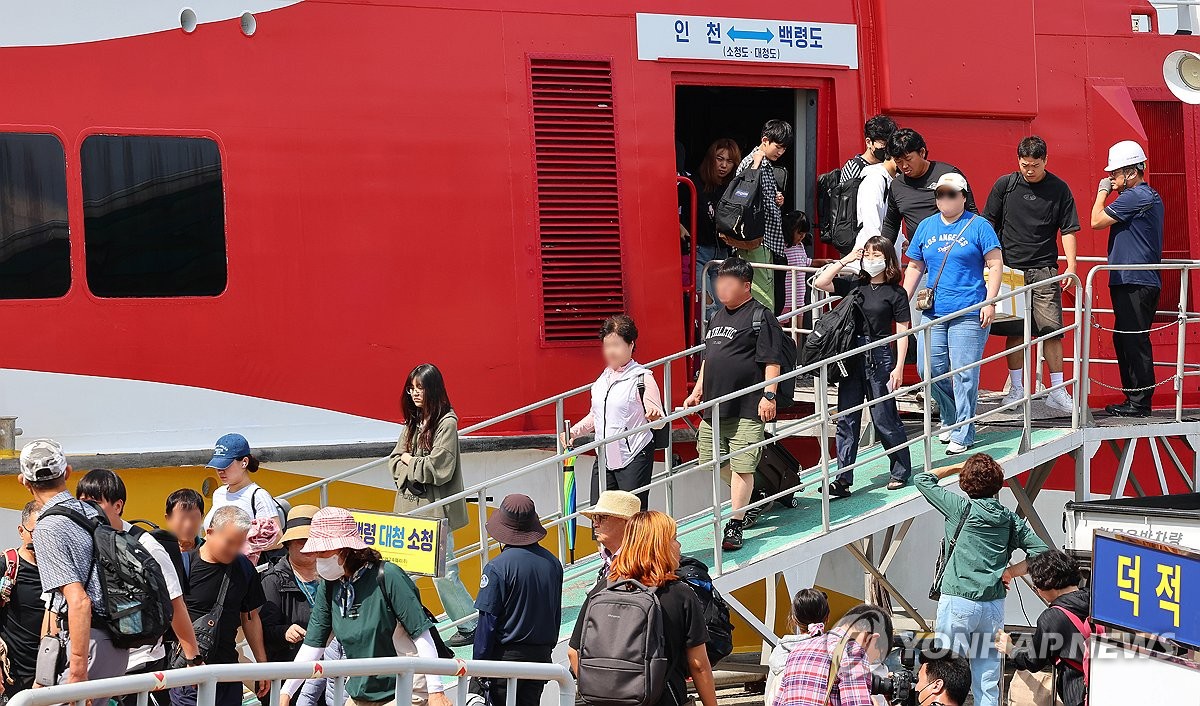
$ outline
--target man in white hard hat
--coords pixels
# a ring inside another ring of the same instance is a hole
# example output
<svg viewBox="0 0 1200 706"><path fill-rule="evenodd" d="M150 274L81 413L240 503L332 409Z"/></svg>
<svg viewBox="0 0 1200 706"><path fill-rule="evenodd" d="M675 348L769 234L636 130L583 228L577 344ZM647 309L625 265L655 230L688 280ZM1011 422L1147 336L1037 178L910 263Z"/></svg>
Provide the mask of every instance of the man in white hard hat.
<svg viewBox="0 0 1200 706"><path fill-rule="evenodd" d="M1116 265L1158 265L1162 257L1165 212L1162 198L1145 181L1146 156L1141 146L1133 141L1121 141L1110 147L1106 178L1101 179L1091 216L1091 227L1096 230L1109 228L1108 263ZM1113 340L1126 401L1107 406L1106 411L1113 416L1146 417L1150 415L1155 382L1149 333L1158 304L1161 282L1159 272L1153 269L1114 271L1109 272L1110 293L1115 317ZM1105 206L1112 191L1118 192L1117 198Z"/></svg>

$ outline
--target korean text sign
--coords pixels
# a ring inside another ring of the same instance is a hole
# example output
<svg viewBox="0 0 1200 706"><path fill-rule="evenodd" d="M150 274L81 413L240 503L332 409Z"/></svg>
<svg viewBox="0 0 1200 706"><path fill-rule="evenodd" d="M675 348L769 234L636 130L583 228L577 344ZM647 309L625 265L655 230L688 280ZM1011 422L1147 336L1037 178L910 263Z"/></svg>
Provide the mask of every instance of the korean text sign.
<svg viewBox="0 0 1200 706"><path fill-rule="evenodd" d="M823 23L789 19L770 20L704 16L674 15L638 13L636 17L638 56L639 60L685 59L810 64L858 68L857 26L853 24Z"/></svg>
<svg viewBox="0 0 1200 706"><path fill-rule="evenodd" d="M419 518L400 515L351 510L360 534L367 546L379 551L383 559L396 564L411 574L439 577L445 572L444 545L448 526L445 519Z"/></svg>
<svg viewBox="0 0 1200 706"><path fill-rule="evenodd" d="M1193 618L1200 612L1200 554L1178 547L1122 534L1098 531L1094 533L1093 552L1092 596L1093 616L1099 622L1133 631L1162 636L1192 647L1200 647L1200 623Z"/></svg>

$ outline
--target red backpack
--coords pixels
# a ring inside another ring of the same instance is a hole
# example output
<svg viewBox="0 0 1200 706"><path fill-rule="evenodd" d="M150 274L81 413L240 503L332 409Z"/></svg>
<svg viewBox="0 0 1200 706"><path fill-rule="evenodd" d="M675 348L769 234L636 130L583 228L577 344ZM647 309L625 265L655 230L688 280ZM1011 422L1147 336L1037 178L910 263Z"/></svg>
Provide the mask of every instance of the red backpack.
<svg viewBox="0 0 1200 706"><path fill-rule="evenodd" d="M1106 633L1104 627L1099 625L1093 625L1091 619L1081 620L1076 614L1061 606L1051 606L1065 614L1084 639L1083 663L1060 657L1056 659L1056 663L1064 663L1082 672L1084 677L1085 689L1088 685L1090 674L1090 646L1086 643L1094 635L1102 635Z"/></svg>

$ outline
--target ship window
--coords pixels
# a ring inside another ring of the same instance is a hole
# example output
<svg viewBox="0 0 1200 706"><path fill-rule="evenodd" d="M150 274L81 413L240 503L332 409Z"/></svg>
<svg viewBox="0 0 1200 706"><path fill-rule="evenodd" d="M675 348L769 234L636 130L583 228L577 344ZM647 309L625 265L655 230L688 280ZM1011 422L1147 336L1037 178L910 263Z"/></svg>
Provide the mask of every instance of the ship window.
<svg viewBox="0 0 1200 706"><path fill-rule="evenodd" d="M0 133L0 299L35 299L60 297L67 293L71 281L64 148L54 135Z"/></svg>
<svg viewBox="0 0 1200 706"><path fill-rule="evenodd" d="M87 282L91 292L102 297L152 297L215 296L224 291L227 280L222 173L219 149L212 139L188 137L92 135L83 141L81 156Z"/></svg>

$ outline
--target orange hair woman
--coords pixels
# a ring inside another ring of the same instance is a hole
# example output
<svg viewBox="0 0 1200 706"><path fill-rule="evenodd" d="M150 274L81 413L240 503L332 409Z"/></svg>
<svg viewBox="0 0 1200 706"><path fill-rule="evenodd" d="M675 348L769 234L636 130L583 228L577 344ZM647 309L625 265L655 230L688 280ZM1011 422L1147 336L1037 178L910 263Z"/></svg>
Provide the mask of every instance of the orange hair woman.
<svg viewBox="0 0 1200 706"><path fill-rule="evenodd" d="M703 608L692 589L679 580L676 574L681 558L675 520L656 510L636 513L629 521L621 549L613 560L607 586L598 587L589 596L582 608L570 641L568 654L573 672L579 674L579 653L588 606L593 597L620 581L633 580L654 589L661 607L665 651L668 662L665 688L656 706L683 706L689 701L686 679L690 674L703 706L716 706L715 687L706 647L709 637L703 614Z"/></svg>

